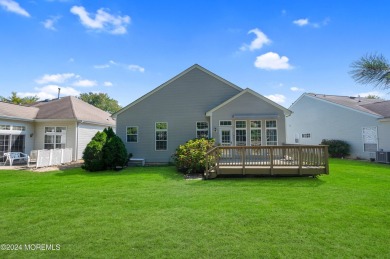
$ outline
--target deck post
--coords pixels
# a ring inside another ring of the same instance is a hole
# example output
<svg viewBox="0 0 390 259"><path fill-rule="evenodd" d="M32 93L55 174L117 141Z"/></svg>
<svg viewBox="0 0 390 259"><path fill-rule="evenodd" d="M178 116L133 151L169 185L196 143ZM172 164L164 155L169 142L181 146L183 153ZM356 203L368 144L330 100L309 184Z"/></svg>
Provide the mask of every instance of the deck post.
<svg viewBox="0 0 390 259"><path fill-rule="evenodd" d="M241 151L242 155L241 153L242 159L242 172L244 176L245 174L245 169L246 153L246 148L242 148Z"/></svg>
<svg viewBox="0 0 390 259"><path fill-rule="evenodd" d="M299 170L298 168L299 175L302 175L302 171L303 157L302 150L302 146L299 146L298 149L299 153L298 151L299 155Z"/></svg>
<svg viewBox="0 0 390 259"><path fill-rule="evenodd" d="M325 166L325 174L329 174L329 165L328 158L329 160L328 146L324 146L324 150Z"/></svg>
<svg viewBox="0 0 390 259"><path fill-rule="evenodd" d="M274 150L273 147L270 146L269 149L270 147L269 151L270 149L270 174L273 175L274 158L274 153L273 155Z"/></svg>

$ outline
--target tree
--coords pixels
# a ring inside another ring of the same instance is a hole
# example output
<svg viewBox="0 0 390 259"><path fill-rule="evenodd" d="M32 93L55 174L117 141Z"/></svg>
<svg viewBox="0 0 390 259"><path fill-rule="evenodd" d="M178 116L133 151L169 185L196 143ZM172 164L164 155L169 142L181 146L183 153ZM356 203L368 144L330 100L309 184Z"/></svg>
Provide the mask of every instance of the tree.
<svg viewBox="0 0 390 259"><path fill-rule="evenodd" d="M352 63L351 66L352 69L350 73L355 81L362 84L372 84L377 88L385 90L390 88L390 64L384 56L380 54L379 55L375 54L369 54Z"/></svg>
<svg viewBox="0 0 390 259"><path fill-rule="evenodd" d="M18 96L16 92L12 92L10 97L6 98L7 97L0 96L0 101L7 102L15 104L29 104L37 102L39 100L38 96L31 96L23 97L23 98Z"/></svg>
<svg viewBox="0 0 390 259"><path fill-rule="evenodd" d="M379 96L371 94L369 94L369 95L365 97L368 99L381 99Z"/></svg>
<svg viewBox="0 0 390 259"><path fill-rule="evenodd" d="M111 98L105 93L94 93L90 92L88 93L84 93L80 94L79 99L80 99L94 106L112 114L121 109L121 107L116 100L115 100Z"/></svg>

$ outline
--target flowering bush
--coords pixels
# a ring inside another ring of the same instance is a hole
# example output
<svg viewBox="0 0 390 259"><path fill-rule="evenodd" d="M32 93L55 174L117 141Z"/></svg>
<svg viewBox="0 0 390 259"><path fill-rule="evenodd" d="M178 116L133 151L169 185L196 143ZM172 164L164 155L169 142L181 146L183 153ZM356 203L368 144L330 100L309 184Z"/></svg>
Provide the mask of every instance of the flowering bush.
<svg viewBox="0 0 390 259"><path fill-rule="evenodd" d="M214 139L198 138L200 139L196 139L190 140L183 145L180 145L176 150L173 156L172 156L177 169L181 172L194 173L203 173L206 165L205 156L208 150L214 147L215 141Z"/></svg>

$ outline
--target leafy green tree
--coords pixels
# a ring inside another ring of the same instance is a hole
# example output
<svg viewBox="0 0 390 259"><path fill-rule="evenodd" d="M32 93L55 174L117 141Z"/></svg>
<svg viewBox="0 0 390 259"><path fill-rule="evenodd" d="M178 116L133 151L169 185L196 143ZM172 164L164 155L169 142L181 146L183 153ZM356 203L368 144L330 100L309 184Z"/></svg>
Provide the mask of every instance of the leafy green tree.
<svg viewBox="0 0 390 259"><path fill-rule="evenodd" d="M80 99L94 106L112 114L121 109L121 107L116 100L115 100L111 98L105 93L94 93L90 92L88 93L84 93L80 94L79 99Z"/></svg>
<svg viewBox="0 0 390 259"><path fill-rule="evenodd" d="M23 98L18 96L16 92L12 92L10 97L9 95L8 99L7 97L0 96L0 101L7 102L15 104L31 104L36 102L39 100L38 96L33 96L23 97Z"/></svg>
<svg viewBox="0 0 390 259"><path fill-rule="evenodd" d="M362 84L372 84L377 88L385 90L390 88L390 64L384 56L380 54L379 55L375 54L369 54L352 63L351 66L352 69L350 73L355 81Z"/></svg>
<svg viewBox="0 0 390 259"><path fill-rule="evenodd" d="M368 99L381 99L379 96L375 95L372 94L371 96L371 94L365 97Z"/></svg>

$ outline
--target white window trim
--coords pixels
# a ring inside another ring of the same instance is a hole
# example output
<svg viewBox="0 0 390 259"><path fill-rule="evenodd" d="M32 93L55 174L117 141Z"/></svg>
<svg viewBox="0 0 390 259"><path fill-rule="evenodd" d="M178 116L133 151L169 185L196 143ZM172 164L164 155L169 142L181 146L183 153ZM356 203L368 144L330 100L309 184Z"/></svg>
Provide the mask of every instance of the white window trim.
<svg viewBox="0 0 390 259"><path fill-rule="evenodd" d="M278 132L278 121L276 120L265 120L265 134L266 140L265 138L266 146L276 146L274 145L268 145L267 134L267 130L271 130L275 129L276 131L276 135L277 139L276 144L277 146L279 141ZM269 121L275 121L276 125L275 127L267 127L267 122ZM274 142L273 140L272 142Z"/></svg>
<svg viewBox="0 0 390 259"><path fill-rule="evenodd" d="M195 125L196 127L195 137L198 138L198 131L207 131L207 136L209 139L210 133L209 123L206 121L197 121ZM207 125L207 129L198 129L198 123L206 123Z"/></svg>
<svg viewBox="0 0 390 259"><path fill-rule="evenodd" d="M126 142L129 143L138 143L139 137L139 127L137 126L127 126L126 129ZM137 132L137 134L127 134L128 128L136 128ZM127 136L129 136L130 135L136 135L137 137L137 141L128 141Z"/></svg>
<svg viewBox="0 0 390 259"><path fill-rule="evenodd" d="M378 127L376 126L364 126L366 127L362 127L362 148L363 152L373 153L372 152L374 151L366 151L365 148L365 144L376 144L376 150L377 152L379 147L378 134ZM366 143L364 140L364 135L363 133L365 128L375 128L376 134L376 143Z"/></svg>
<svg viewBox="0 0 390 259"><path fill-rule="evenodd" d="M44 126L44 141L43 139L44 149L46 144L54 144L54 148L52 149L57 149L56 146L58 144L64 144L64 148L66 148L67 138L67 126ZM46 143L45 141L45 137L46 135L50 135L55 136L60 135L65 137L65 142L63 143L57 143L56 141L56 137L54 137L54 143ZM60 133L58 132L56 132L56 129L57 127L61 128L65 128L65 133L58 134ZM49 127L54 127L55 130L55 132L46 132L46 128L48 128Z"/></svg>
<svg viewBox="0 0 390 259"><path fill-rule="evenodd" d="M235 133L234 136L235 145L237 146L237 130L244 130L245 132L245 138L246 138L245 142L245 146L247 146L248 142L248 131L247 133L248 121L246 120L235 120L234 125L234 130L235 128L234 133ZM244 127L237 128L237 122L245 122L245 127Z"/></svg>
<svg viewBox="0 0 390 259"><path fill-rule="evenodd" d="M250 141L250 146L252 146L252 130L260 130L260 145L262 145L262 131L263 121L261 120L251 120L249 121L250 129L250 136L249 143ZM251 122L253 121L260 121L260 127L252 127L252 123Z"/></svg>
<svg viewBox="0 0 390 259"><path fill-rule="evenodd" d="M219 126L222 127L232 127L233 125L232 120L223 120L219 120ZM221 122L223 121L230 122L230 125L221 125Z"/></svg>
<svg viewBox="0 0 390 259"><path fill-rule="evenodd" d="M169 127L168 122L164 122L158 121L160 122L155 122L155 130L154 137L155 151L160 152L160 151L163 152L168 151L168 131ZM163 131L167 132L166 137L167 135L167 140L157 140L156 137L156 133L159 132L160 132ZM157 150L157 141L166 141L166 149L164 150ZM167 127L167 129L157 129L157 123L166 123Z"/></svg>

